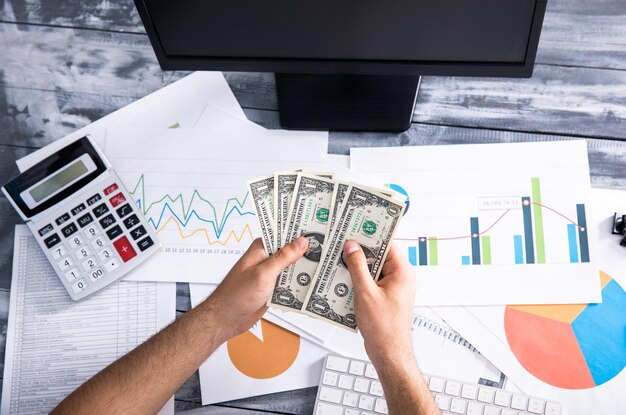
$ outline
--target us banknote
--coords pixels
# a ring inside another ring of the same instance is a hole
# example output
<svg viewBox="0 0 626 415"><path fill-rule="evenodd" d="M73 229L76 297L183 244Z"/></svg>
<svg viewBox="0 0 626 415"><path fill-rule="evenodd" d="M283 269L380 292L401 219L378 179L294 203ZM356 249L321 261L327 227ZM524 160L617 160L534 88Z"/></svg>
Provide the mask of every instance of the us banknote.
<svg viewBox="0 0 626 415"><path fill-rule="evenodd" d="M268 255L272 255L275 251L274 241L275 241L273 224L274 220L274 175L271 176L258 178L248 182L248 186L260 227L263 244Z"/></svg>
<svg viewBox="0 0 626 415"><path fill-rule="evenodd" d="M359 243L364 252L371 277L377 281L393 237L402 216L403 203L369 188L350 184L346 192L336 220L328 238L322 260L316 272L313 283L304 302L303 312L352 331L357 331L357 323L354 311L354 294L351 279L343 255L343 247L346 240L353 239Z"/></svg>

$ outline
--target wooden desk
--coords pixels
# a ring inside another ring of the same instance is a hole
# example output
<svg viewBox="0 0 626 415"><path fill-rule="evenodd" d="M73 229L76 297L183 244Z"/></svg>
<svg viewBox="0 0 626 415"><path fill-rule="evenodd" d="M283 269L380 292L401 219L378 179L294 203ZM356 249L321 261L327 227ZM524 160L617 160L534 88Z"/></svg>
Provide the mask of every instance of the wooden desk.
<svg viewBox="0 0 626 415"><path fill-rule="evenodd" d="M347 154L350 147L416 145L586 139L588 143L593 185L599 187L626 188L626 141L626 110L626 5L623 0L549 0L533 78L524 80L428 77L423 80L411 129L401 134L330 133L329 153ZM184 72L161 72L132 1L0 0L0 184L17 173L14 160L182 77ZM295 414L311 413L317 389L311 388L201 408L198 378L194 375L176 395L178 411L197 408L194 413L237 414L255 411ZM272 74L248 73L226 73L226 78L249 118L267 128L279 128L274 83ZM0 361L4 362L4 353L13 249L13 226L20 221L5 197L0 197ZM181 314L190 308L187 284L178 284L178 309Z"/></svg>

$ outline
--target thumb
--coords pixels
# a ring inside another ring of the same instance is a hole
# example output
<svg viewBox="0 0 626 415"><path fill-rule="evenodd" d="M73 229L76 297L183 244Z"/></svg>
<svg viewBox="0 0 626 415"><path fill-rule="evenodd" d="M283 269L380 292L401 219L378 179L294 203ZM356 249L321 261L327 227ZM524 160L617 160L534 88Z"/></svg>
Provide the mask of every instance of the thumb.
<svg viewBox="0 0 626 415"><path fill-rule="evenodd" d="M344 259L349 271L355 290L358 291L364 290L369 291L376 287L376 284L371 276L371 275L367 266L366 258L360 245L355 240L349 240L344 245Z"/></svg>
<svg viewBox="0 0 626 415"><path fill-rule="evenodd" d="M307 239L303 237L299 237L291 243L284 246L260 264L259 265L262 273L270 275L274 278L281 273L284 269L297 260L302 256L308 247L308 243Z"/></svg>

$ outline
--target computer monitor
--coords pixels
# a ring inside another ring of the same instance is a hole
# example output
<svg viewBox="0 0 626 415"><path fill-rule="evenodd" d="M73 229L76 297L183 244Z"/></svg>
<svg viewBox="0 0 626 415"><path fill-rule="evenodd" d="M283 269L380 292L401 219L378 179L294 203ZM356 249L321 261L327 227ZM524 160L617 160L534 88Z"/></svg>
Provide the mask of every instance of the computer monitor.
<svg viewBox="0 0 626 415"><path fill-rule="evenodd" d="M281 123L285 128L367 131L400 131L409 128L421 75L511 77L531 77L547 0L181 0L134 0L161 67L167 70L205 70L275 72Z"/></svg>

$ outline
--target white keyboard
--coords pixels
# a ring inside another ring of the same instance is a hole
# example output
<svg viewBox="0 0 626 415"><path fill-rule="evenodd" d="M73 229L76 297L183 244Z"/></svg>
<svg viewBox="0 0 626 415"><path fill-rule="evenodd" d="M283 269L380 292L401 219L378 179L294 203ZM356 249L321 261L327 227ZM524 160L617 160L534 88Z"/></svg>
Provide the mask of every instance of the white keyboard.
<svg viewBox="0 0 626 415"><path fill-rule="evenodd" d="M376 371L370 362L333 355L328 355L325 360L315 405L314 415L371 415L388 413L387 404ZM561 415L561 404L543 399L505 391L484 385L470 384L434 376L425 376L425 380L443 414L482 415Z"/></svg>

